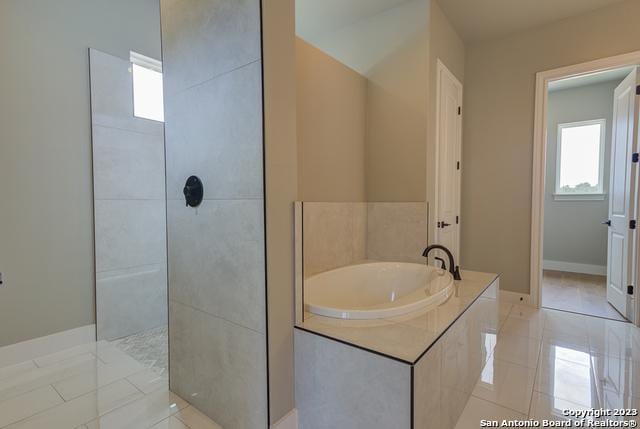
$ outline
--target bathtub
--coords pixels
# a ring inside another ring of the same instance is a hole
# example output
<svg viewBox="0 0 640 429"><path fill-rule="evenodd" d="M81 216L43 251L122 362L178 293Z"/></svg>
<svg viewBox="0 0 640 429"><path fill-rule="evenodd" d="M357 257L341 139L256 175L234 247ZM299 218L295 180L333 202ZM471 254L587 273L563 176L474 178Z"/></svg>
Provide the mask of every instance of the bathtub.
<svg viewBox="0 0 640 429"><path fill-rule="evenodd" d="M310 277L304 281L304 297L306 312L333 318L363 320L391 318L409 313L434 307L446 301L453 292L454 284L453 278L449 272L425 264L389 262L371 262L334 269Z"/></svg>

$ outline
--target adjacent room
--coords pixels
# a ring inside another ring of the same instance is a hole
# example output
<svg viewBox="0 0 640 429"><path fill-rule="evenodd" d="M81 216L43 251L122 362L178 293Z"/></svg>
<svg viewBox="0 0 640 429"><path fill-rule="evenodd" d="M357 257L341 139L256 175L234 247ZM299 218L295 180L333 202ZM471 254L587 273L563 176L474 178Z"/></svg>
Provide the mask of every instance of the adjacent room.
<svg viewBox="0 0 640 429"><path fill-rule="evenodd" d="M545 307L619 320L626 320L607 300L608 233L610 200L611 150L614 127L614 95L616 89L632 70L626 67L584 76L557 80L549 84L547 111L547 143L544 209L544 232L542 305Z"/></svg>

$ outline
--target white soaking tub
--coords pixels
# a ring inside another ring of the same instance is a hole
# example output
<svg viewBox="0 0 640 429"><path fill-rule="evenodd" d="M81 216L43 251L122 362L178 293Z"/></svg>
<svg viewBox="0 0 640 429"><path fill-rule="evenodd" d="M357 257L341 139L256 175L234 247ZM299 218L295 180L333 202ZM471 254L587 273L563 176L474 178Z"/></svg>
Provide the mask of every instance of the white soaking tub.
<svg viewBox="0 0 640 429"><path fill-rule="evenodd" d="M311 313L332 318L364 320L381 319L399 316L415 311L422 310L437 306L446 301L453 292L454 282L450 273L434 267L415 263L383 262L371 262L334 269L312 276L304 281L304 297L306 310Z"/></svg>

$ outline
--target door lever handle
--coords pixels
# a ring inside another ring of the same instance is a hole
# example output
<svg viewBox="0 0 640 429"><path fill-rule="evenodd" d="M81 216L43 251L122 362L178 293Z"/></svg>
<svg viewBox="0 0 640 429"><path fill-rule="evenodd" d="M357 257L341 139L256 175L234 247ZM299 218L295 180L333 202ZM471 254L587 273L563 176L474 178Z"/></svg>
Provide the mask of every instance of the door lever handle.
<svg viewBox="0 0 640 429"><path fill-rule="evenodd" d="M604 225L611 226L612 224L611 220L605 220L607 221L603 221L602 224Z"/></svg>
<svg viewBox="0 0 640 429"><path fill-rule="evenodd" d="M447 223L443 221L441 222L440 223L440 227L443 228L450 226L452 224Z"/></svg>

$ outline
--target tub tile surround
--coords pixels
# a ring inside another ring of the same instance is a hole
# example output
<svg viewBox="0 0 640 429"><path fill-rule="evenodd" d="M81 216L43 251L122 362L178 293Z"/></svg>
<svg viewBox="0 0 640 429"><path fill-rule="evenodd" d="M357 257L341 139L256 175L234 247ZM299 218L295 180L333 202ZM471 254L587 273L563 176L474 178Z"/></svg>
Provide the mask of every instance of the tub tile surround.
<svg viewBox="0 0 640 429"><path fill-rule="evenodd" d="M268 418L267 346L264 218L262 80L260 0L161 0L167 167L167 212L168 225L170 384L173 390L224 427L265 428ZM204 186L204 199L198 208L185 207L182 191L186 179L192 175L200 176Z"/></svg>
<svg viewBox="0 0 640 429"><path fill-rule="evenodd" d="M350 265L361 261L366 260L367 208L367 203L327 203L305 202L302 211L303 221L304 275L307 277L333 268Z"/></svg>
<svg viewBox="0 0 640 429"><path fill-rule="evenodd" d="M456 292L444 303L429 311L386 320L362 321L342 320L307 314L303 323L297 326L295 347L296 365L296 401L302 428L350 427L385 428L453 428L458 420L495 345L500 323L505 319L497 299L498 281L496 274L462 271L463 280L456 283ZM394 379L385 381L380 375L381 371Z"/></svg>
<svg viewBox="0 0 640 429"><path fill-rule="evenodd" d="M424 259L421 254L426 246L426 220L427 216L425 203L401 202L376 202L367 204L367 259L385 261L397 261L423 263Z"/></svg>
<svg viewBox="0 0 640 429"><path fill-rule="evenodd" d="M296 330L295 335L296 363L295 368L296 398L300 429L325 428L409 428L411 424L411 391L408 387L411 383L411 373L408 366L403 363L361 350L335 341Z"/></svg>
<svg viewBox="0 0 640 429"><path fill-rule="evenodd" d="M636 408L640 406L640 329L628 323L548 309L538 309L496 301L487 297L480 297L446 332L414 366L414 428L470 429L479 427L481 419L544 419L563 421L570 419L562 414L563 409ZM338 367L333 357L323 357L324 364L313 360L313 356L297 354L297 372L304 371L306 358L319 368L310 368L317 390L330 397L332 388L321 384L330 377L324 374L324 366ZM339 338L338 347L352 347L356 359L385 358L347 344L347 338L360 339L357 345L378 346L375 342L363 340L366 335ZM296 329L296 348L298 344L298 336L305 335L320 344L331 339ZM317 427L312 424L305 426L308 405L298 402L301 427ZM410 321L411 326L423 326L428 320L424 317ZM333 336L336 332L322 331L320 335ZM362 383L363 377L349 381L354 384ZM387 394L383 389L377 389L382 399ZM638 417L626 417L639 423ZM394 347L383 349L391 353ZM383 427L374 425L353 427Z"/></svg>
<svg viewBox="0 0 640 429"><path fill-rule="evenodd" d="M426 204L418 202L303 202L297 202L296 206L301 209L304 258L304 278L324 271L368 260L398 261L405 262L423 262L422 253L427 242L426 221Z"/></svg>

